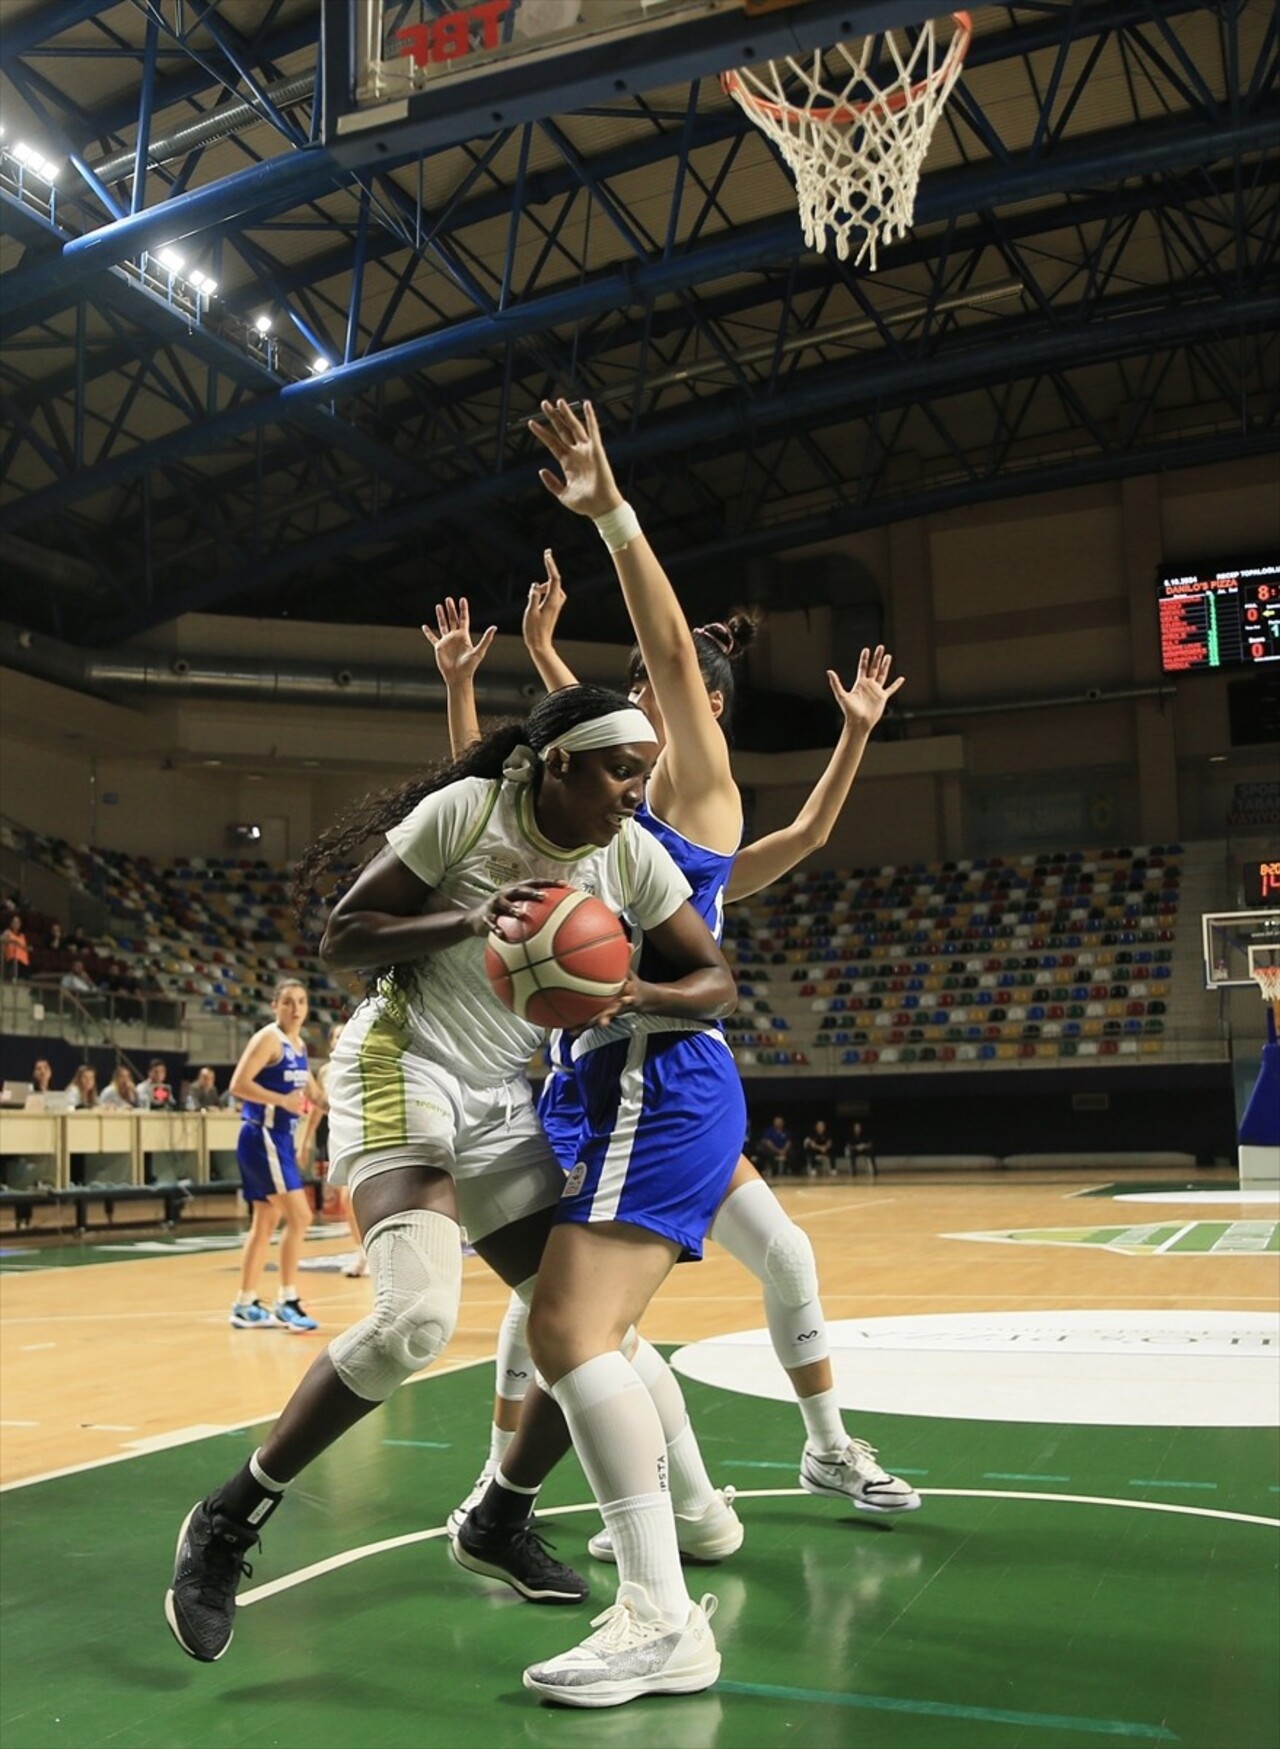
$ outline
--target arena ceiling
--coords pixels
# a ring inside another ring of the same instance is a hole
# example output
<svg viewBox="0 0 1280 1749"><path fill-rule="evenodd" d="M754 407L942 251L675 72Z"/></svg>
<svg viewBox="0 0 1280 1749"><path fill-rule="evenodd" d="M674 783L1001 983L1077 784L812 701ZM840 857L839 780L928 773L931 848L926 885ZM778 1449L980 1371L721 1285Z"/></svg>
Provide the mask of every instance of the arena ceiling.
<svg viewBox="0 0 1280 1749"><path fill-rule="evenodd" d="M322 144L318 0L5 0L0 38L0 386L3 392L0 546L11 623L98 649L192 611L412 625L441 593L464 591L509 631L548 542L576 584L579 636L618 630L595 536L548 501L523 421L547 394L596 401L627 493L691 603L737 584L768 595L772 557L850 531L1025 494L1262 454L1277 446L1280 50L1275 0L1058 0L974 9L975 43L928 154L911 235L882 251L877 272L805 248L790 177L705 64L674 68L635 39L625 96L546 74L533 117L501 122L465 106L424 150L347 143L340 163ZM922 0L804 0L824 26L918 21ZM787 569L788 603L819 600L844 587L829 568ZM391 9L407 18L455 7L417 0ZM193 298L194 273L217 281L214 298Z"/></svg>

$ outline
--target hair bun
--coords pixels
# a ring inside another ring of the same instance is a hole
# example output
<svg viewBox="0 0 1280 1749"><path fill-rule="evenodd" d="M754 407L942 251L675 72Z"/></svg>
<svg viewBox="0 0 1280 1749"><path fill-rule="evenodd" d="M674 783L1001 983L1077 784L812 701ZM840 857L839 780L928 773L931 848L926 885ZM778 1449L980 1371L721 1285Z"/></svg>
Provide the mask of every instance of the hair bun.
<svg viewBox="0 0 1280 1749"><path fill-rule="evenodd" d="M759 621L756 615L744 610L735 610L725 619L694 628L695 635L704 636L716 645L729 660L737 660L754 640L759 627Z"/></svg>

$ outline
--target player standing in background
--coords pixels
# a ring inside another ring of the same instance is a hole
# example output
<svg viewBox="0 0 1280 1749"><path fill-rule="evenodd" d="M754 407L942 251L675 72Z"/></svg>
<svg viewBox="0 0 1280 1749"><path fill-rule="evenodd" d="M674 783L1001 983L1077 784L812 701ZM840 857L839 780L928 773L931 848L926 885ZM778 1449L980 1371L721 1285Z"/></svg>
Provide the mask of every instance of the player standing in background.
<svg viewBox="0 0 1280 1749"><path fill-rule="evenodd" d="M296 1282L303 1244L312 1216L294 1146L296 1122L306 1111L308 1096L320 1098L320 1091L310 1073L301 1033L309 1010L306 988L297 980L283 980L277 985L271 1005L274 1020L259 1030L248 1043L232 1075L229 1092L243 1102L237 1152L243 1194L251 1215L243 1253L240 1285L229 1317L233 1327L243 1329L283 1327L300 1334L319 1327L301 1305ZM274 1307L269 1309L258 1297L272 1236L283 1221L279 1260L280 1286Z"/></svg>

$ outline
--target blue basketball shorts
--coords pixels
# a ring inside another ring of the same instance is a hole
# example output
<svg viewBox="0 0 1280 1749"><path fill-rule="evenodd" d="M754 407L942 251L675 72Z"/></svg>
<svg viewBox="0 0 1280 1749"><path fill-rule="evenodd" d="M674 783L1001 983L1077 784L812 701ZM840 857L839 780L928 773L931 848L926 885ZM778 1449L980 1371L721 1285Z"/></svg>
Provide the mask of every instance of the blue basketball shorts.
<svg viewBox="0 0 1280 1749"><path fill-rule="evenodd" d="M537 1117L561 1167L567 1174L578 1160L578 1147L582 1134L585 1116L575 1071L553 1069L545 1079L537 1104Z"/></svg>
<svg viewBox="0 0 1280 1749"><path fill-rule="evenodd" d="M247 1123L242 1125L237 1142L237 1157L245 1202L262 1201L284 1192L303 1188L302 1176L295 1157L292 1128L276 1133L259 1124Z"/></svg>
<svg viewBox="0 0 1280 1749"><path fill-rule="evenodd" d="M723 1035L715 1031L649 1032L637 1030L632 1036L586 1052L576 1059L576 1078L585 1109L585 1124L557 1213L557 1220L582 1223L623 1222L655 1232L678 1244L689 1259L701 1258L703 1240L723 1199L739 1159L746 1120L745 1099L738 1071Z"/></svg>

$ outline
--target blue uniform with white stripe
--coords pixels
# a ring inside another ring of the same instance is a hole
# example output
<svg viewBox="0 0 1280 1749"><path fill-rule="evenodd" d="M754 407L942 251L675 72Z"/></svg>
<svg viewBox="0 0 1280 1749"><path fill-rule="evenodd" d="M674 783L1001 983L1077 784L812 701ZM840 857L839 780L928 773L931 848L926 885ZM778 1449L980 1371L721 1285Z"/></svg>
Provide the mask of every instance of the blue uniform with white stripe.
<svg viewBox="0 0 1280 1749"><path fill-rule="evenodd" d="M242 1122L237 1144L237 1157L245 1201L250 1203L302 1187L302 1175L295 1156L294 1137L297 1117L281 1106L245 1100L242 1109ZM260 1069L254 1078L264 1088L283 1094L306 1089L308 1082L308 1061L305 1048L295 1048L278 1025L275 1029L283 1051L279 1060Z"/></svg>
<svg viewBox="0 0 1280 1749"><path fill-rule="evenodd" d="M573 1077L553 1069L538 1110L563 1165L574 1103L580 1106L583 1119L567 1163L568 1177L556 1219L583 1223L621 1221L663 1234L696 1259L740 1156L746 1121L745 1099L737 1069L719 1022L656 1016L625 1016L606 1028L589 1030L572 1043ZM635 818L665 846L693 890L690 900L718 942L722 934L724 895L735 858L692 843L642 805ZM668 982L678 976L647 939L641 946L638 974L645 981Z"/></svg>

